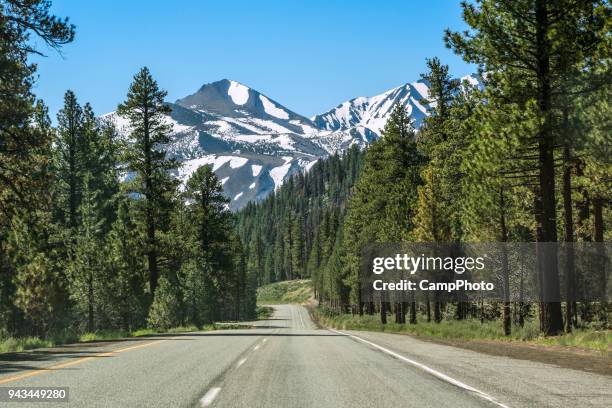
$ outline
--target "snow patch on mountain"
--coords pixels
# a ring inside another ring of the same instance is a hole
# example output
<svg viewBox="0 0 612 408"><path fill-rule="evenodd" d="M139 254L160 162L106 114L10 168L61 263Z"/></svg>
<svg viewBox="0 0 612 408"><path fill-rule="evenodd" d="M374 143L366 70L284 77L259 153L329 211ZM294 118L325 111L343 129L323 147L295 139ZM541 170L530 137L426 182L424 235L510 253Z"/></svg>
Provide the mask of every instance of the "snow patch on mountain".
<svg viewBox="0 0 612 408"><path fill-rule="evenodd" d="M272 116L276 117L280 119L289 119L289 114L285 111L283 109L279 108L274 104L266 97L260 94L260 99L263 105L265 112Z"/></svg>
<svg viewBox="0 0 612 408"><path fill-rule="evenodd" d="M269 172L270 176L274 181L275 189L279 188L282 184L291 167L292 157L283 157L283 160L286 162L282 165L274 168Z"/></svg>
<svg viewBox="0 0 612 408"><path fill-rule="evenodd" d="M244 105L248 101L249 97L249 88L235 81L230 81L230 85L228 91L228 93L233 101L237 105Z"/></svg>
<svg viewBox="0 0 612 408"><path fill-rule="evenodd" d="M248 159L243 157L231 157L230 163L230 167L233 169L235 169L244 166L248 161Z"/></svg>

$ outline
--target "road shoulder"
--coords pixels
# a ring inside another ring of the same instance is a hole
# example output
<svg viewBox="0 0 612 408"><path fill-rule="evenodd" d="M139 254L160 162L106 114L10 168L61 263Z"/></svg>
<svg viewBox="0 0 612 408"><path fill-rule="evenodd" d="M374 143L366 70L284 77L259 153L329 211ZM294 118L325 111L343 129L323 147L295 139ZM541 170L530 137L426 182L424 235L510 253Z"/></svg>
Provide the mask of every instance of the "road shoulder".
<svg viewBox="0 0 612 408"><path fill-rule="evenodd" d="M386 348L472 386L503 401L512 401L511 407L546 406L558 407L575 406L584 406L607 407L612 399L612 376L561 367L556 364L485 353L451 345L430 341L425 341L406 335L375 332L353 331L342 331Z"/></svg>

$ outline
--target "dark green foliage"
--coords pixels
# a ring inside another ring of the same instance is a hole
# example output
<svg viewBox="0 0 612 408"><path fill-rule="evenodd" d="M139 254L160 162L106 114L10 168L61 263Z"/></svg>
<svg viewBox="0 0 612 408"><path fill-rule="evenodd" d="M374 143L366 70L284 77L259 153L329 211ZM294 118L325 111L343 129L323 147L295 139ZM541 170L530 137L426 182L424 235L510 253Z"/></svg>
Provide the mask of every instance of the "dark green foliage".
<svg viewBox="0 0 612 408"><path fill-rule="evenodd" d="M233 217L226 208L220 184L209 167L200 168L190 180L183 196L178 189L178 182L170 175L177 163L166 158L163 148L170 131L165 116L169 111L164 96L146 68L136 75L125 102L117 109L131 124L130 141L120 141L112 125L96 117L90 105L80 106L73 91L66 92L64 108L58 113L58 128L52 129L45 106L31 94L34 66L27 65L27 55L35 51L28 42L31 31L55 48L73 39L73 26L47 13L51 3L44 1L16 2L0 0L0 192L0 337L33 335L72 338L80 333L119 329L129 331L149 326L162 330L187 323L199 326L217 319L241 319L255 317L256 276L246 273L246 262L241 245L232 230Z"/></svg>
<svg viewBox="0 0 612 408"><path fill-rule="evenodd" d="M335 241L335 237L346 209L346 201L352 190L360 169L363 153L355 147L340 155L335 155L317 162L307 173L295 175L276 191L260 203L250 203L237 214L237 229L243 243L246 243L247 276L251 276L261 285L281 280L309 277L316 273L331 252Z"/></svg>
<svg viewBox="0 0 612 408"><path fill-rule="evenodd" d="M85 145L83 126L83 112L77 101L76 97L72 91L67 91L64 98L64 107L58 113L57 143L56 154L57 158L55 166L58 177L56 198L58 202L56 206L59 219L68 230L70 234L74 234L79 222L77 213L80 205L82 185L82 176L85 169Z"/></svg>
<svg viewBox="0 0 612 408"><path fill-rule="evenodd" d="M52 177L50 173L52 133L46 109L42 103L36 101L32 91L34 81L35 65L29 63L28 56L36 52L30 41L31 34L41 39L50 46L56 48L74 39L74 28L64 19L60 19L49 13L50 3L42 0L26 1L2 0L0 4L0 300L0 330L27 333L41 333L50 328L61 318L61 304L65 294L61 280L61 269L57 267L55 249L51 242L49 186Z"/></svg>
<svg viewBox="0 0 612 408"><path fill-rule="evenodd" d="M556 147L568 140L564 131L559 131L571 108L571 102L578 100L568 83L581 83L578 73L597 72L595 68L608 58L610 49L609 26L610 10L608 2L599 0L518 0L510 2L500 2L492 0L480 0L475 4L463 3L463 16L470 29L462 33L446 32L446 43L467 61L479 64L482 70L487 72L487 99L510 112L508 126L513 126L516 121L530 122L532 129L521 136L511 155L514 160L520 160L525 164L514 174L526 184L531 184L534 196L532 213L536 224L536 241L541 242L556 242L558 238L557 194ZM551 297L558 297L560 292L556 253L543 253L539 260L544 276L542 280L545 292ZM561 304L557 302L540 304L541 327L546 334L556 334L563 329ZM593 84L578 86L583 92L598 84L597 75L590 75Z"/></svg>
<svg viewBox="0 0 612 408"><path fill-rule="evenodd" d="M169 143L169 134L172 129L164 120L170 109L163 101L167 93L159 88L158 84L152 77L148 68L144 67L135 75L128 91L126 101L118 106L117 113L128 120L130 125L130 141L127 145L123 157L133 178L129 183L130 192L137 195L142 222L146 228L146 248L149 276L150 293L154 294L159 276L158 251L159 253L158 232L166 230L169 211L172 204L172 196L176 188L176 183L168 172L178 166L174 161L167 158L162 145Z"/></svg>
<svg viewBox="0 0 612 408"><path fill-rule="evenodd" d="M147 320L149 327L160 330L167 330L171 328L179 326L181 322L181 308L178 288L163 276L159 281L159 285L156 290L153 302L151 306Z"/></svg>
<svg viewBox="0 0 612 408"><path fill-rule="evenodd" d="M180 229L182 241L191 244L183 250L188 259L181 270L180 279L185 289L184 298L188 312L187 323L198 325L221 319L239 320L243 317L253 317L255 304L251 301L256 289L255 283L247 278L245 257L240 241L234 236L232 215L227 208L228 199L222 195L222 185L210 166L206 165L198 168L187 181L183 196L186 204L184 211L184 223Z"/></svg>
<svg viewBox="0 0 612 408"><path fill-rule="evenodd" d="M108 318L107 327L119 328L125 330L132 330L142 327L146 317L148 302L145 293L147 278L145 266L145 255L142 248L140 234L137 227L133 208L134 204L132 200L124 196L120 198L116 217L106 238L106 250L108 274L108 279L104 287L104 304L111 306L105 314Z"/></svg>
<svg viewBox="0 0 612 408"><path fill-rule="evenodd" d="M403 324L408 313L412 324L417 324L419 311L436 324L451 317L460 320L479 317L482 322L501 318L504 335L509 336L513 320L521 327L537 315L542 334L555 334L564 328L562 312L565 308L566 329L595 320L607 328L605 306L555 302L539 303L539 307L507 301L477 305L456 301L442 303L434 293L406 304L363 302L360 298L358 273L362 249L371 242L428 242L557 241L560 230L567 241L607 240L610 217L609 108L610 5L597 0L565 1L525 0L508 2L481 0L462 4L468 32L446 34L446 44L470 62L478 64L485 87L484 92L449 76L449 69L436 58L427 61L428 72L422 76L430 86L427 104L430 113L417 133L413 133L407 113L398 106L386 125L383 137L368 148L349 188L339 204L328 196L334 191L325 181L312 183L312 189L304 188L301 180L316 176L317 166L309 173L295 177L264 202L250 205L240 213L238 228L247 246L248 266L258 273L260 284L303 276L311 277L317 299L329 313L379 313L384 325L389 312L394 312L396 323ZM538 255L544 292L555 297L561 290L554 252ZM571 298L572 278L566 280L564 289ZM334 157L325 162L335 173ZM339 162L341 171L350 159Z"/></svg>
<svg viewBox="0 0 612 408"><path fill-rule="evenodd" d="M410 118L403 107L398 105L394 110L383 131L383 137L372 144L366 151L362 173L349 200L348 211L342 231L332 245L331 258L327 268L322 271L324 276L315 281L315 287L320 294L326 297L335 305L339 302L343 305L350 303L360 305L358 276L362 248L369 243L382 242L400 242L408 239L410 232L413 228L413 205L416 199L417 187L421 184L419 172L424 159L416 148L416 141Z"/></svg>

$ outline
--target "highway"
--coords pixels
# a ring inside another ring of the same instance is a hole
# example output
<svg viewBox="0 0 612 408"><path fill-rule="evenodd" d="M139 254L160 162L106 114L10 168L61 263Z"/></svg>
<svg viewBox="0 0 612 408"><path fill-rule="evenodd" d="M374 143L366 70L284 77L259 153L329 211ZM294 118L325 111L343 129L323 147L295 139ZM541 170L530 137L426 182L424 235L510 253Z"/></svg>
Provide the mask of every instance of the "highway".
<svg viewBox="0 0 612 408"><path fill-rule="evenodd" d="M416 407L420 408L465 407L608 407L612 405L612 377L535 362L490 355L394 334L338 331L316 328L305 307L298 305L274 305L275 311L271 319L254 322L255 328L174 334L118 341L71 345L28 352L0 355L0 387L69 387L69 401L60 403L0 403L0 406L31 407L271 407Z"/></svg>

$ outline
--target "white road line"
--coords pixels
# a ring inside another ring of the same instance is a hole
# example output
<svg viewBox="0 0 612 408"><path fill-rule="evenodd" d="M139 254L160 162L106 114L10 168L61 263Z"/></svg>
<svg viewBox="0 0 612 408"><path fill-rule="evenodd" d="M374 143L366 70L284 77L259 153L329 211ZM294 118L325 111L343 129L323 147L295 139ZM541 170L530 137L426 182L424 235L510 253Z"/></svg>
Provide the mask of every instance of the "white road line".
<svg viewBox="0 0 612 408"><path fill-rule="evenodd" d="M254 346L253 351L255 351L259 349L260 345L258 344Z"/></svg>
<svg viewBox="0 0 612 408"><path fill-rule="evenodd" d="M238 368L243 364L245 363L247 359L245 358L242 359L237 363L236 368Z"/></svg>
<svg viewBox="0 0 612 408"><path fill-rule="evenodd" d="M289 308L291 316L291 324L290 328L293 329L295 329L294 324L297 323L297 322L294 316L294 309L292 305L290 305Z"/></svg>
<svg viewBox="0 0 612 408"><path fill-rule="evenodd" d="M300 318L301 323L303 328L306 329L306 326L303 319L302 312L302 306L297 306L298 308L298 314Z"/></svg>
<svg viewBox="0 0 612 408"><path fill-rule="evenodd" d="M267 342L267 340L269 339L265 338L263 339L263 343Z"/></svg>
<svg viewBox="0 0 612 408"><path fill-rule="evenodd" d="M486 400L503 408L510 408L510 407L498 401L493 397L486 393L472 387L464 383L438 371L423 364L410 359L384 347L354 335L346 333L333 329L329 329L330 331L344 335L371 346L381 351L405 362L423 370L436 377L447 382L465 390L473 393L481 398Z"/></svg>
<svg viewBox="0 0 612 408"><path fill-rule="evenodd" d="M221 387L214 387L209 390L200 400L201 405L202 407L206 407L210 406L221 390Z"/></svg>

